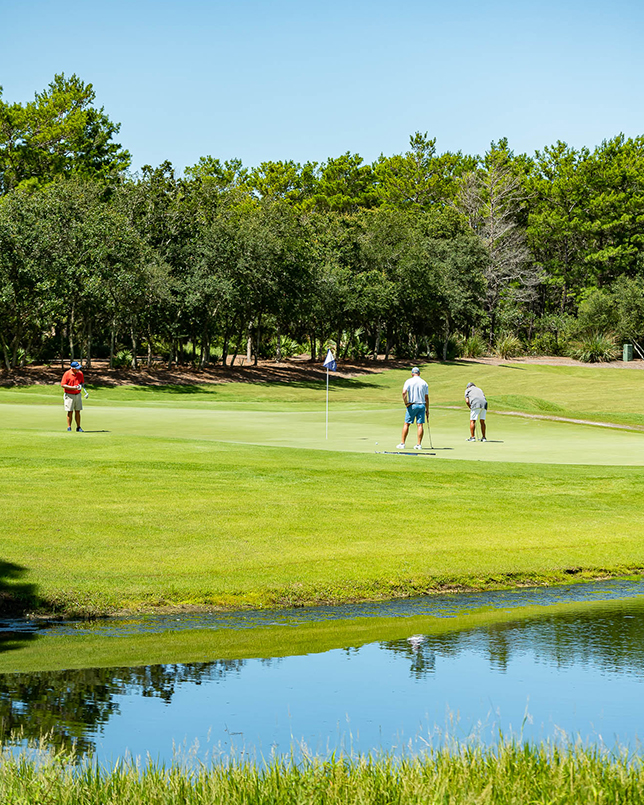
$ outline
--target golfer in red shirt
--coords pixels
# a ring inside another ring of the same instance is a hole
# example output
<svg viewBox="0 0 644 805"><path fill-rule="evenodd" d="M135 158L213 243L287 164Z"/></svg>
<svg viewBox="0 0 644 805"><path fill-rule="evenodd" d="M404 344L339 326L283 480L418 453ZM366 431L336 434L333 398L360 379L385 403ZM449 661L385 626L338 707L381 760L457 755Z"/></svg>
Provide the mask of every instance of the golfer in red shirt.
<svg viewBox="0 0 644 805"><path fill-rule="evenodd" d="M83 432L81 426L81 419L82 401L81 388L84 383L84 377L78 361L72 361L70 369L65 372L61 381L61 385L64 390L64 405L67 417L67 430L72 431L72 416L75 415L76 429L77 432Z"/></svg>

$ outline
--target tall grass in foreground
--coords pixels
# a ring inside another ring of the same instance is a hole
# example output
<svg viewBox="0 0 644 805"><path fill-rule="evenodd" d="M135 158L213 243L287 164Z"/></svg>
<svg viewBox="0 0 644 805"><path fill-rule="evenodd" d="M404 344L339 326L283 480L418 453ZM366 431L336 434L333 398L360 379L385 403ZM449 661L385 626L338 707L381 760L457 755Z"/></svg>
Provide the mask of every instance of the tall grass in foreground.
<svg viewBox="0 0 644 805"><path fill-rule="evenodd" d="M314 759L298 765L287 760L273 760L267 767L239 761L190 769L178 766L118 764L109 771L90 763L75 765L70 755L44 755L35 761L26 755L13 756L5 748L0 758L0 799L4 805L28 803L41 805L109 803L113 805L226 804L300 803L338 805L357 803L522 803L644 803L644 779L640 757L571 745L562 747L551 744L534 745L505 742L494 748L463 746L431 751L422 758L369 757Z"/></svg>

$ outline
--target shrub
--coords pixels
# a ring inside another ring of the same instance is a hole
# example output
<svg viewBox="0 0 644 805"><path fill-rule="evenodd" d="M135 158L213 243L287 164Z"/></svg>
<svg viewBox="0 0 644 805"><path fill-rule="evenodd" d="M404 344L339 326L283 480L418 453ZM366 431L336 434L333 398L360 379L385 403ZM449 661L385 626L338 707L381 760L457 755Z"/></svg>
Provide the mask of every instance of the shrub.
<svg viewBox="0 0 644 805"><path fill-rule="evenodd" d="M282 336L280 345L282 358L288 358L305 353L308 348L304 346L297 341L287 336ZM277 354L277 336L274 336L271 340L268 346L268 350L262 350L262 357L267 357L274 358Z"/></svg>
<svg viewBox="0 0 644 805"><path fill-rule="evenodd" d="M113 368L127 368L131 366L132 362L132 353L128 350L121 350L114 355L113 362Z"/></svg>
<svg viewBox="0 0 644 805"><path fill-rule="evenodd" d="M619 355L619 350L616 345L614 336L612 334L600 333L595 333L578 340L572 347L569 352L570 357L587 363L604 362L614 361Z"/></svg>
<svg viewBox="0 0 644 805"><path fill-rule="evenodd" d="M472 358L477 358L485 356L488 351L488 347L487 343L483 337L477 333L464 340L461 353L463 357Z"/></svg>
<svg viewBox="0 0 644 805"><path fill-rule="evenodd" d="M348 357L355 359L365 359L371 352L369 346L366 341L361 340L356 337L353 342L348 352Z"/></svg>
<svg viewBox="0 0 644 805"><path fill-rule="evenodd" d="M464 344L462 338L450 334L447 344L446 360L451 361L461 356ZM444 354L445 341L444 337L436 336L433 340L431 345L433 354L435 354L438 360L443 360Z"/></svg>
<svg viewBox="0 0 644 805"><path fill-rule="evenodd" d="M618 324L618 312L613 295L606 290L594 288L585 293L579 307L577 325L580 331L591 338L594 334L611 332Z"/></svg>
<svg viewBox="0 0 644 805"><path fill-rule="evenodd" d="M519 356L523 354L523 347L521 342L518 337L511 333L503 333L497 338L495 347L496 353L501 359L506 359Z"/></svg>
<svg viewBox="0 0 644 805"><path fill-rule="evenodd" d="M567 354L569 346L565 340L557 339L554 333L549 332L545 332L534 337L529 343L528 348L529 354L537 356L551 356Z"/></svg>

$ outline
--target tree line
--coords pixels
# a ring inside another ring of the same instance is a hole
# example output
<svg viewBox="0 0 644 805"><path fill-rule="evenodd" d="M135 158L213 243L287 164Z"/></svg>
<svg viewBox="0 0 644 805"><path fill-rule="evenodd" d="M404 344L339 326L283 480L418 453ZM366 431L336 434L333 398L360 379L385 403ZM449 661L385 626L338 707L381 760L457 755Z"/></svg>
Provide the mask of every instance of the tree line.
<svg viewBox="0 0 644 805"><path fill-rule="evenodd" d="M519 353L573 354L588 360L612 358L620 341L644 342L644 137L617 135L591 150L558 142L530 156L513 152L505 138L491 144L482 157L437 150L435 139L415 132L406 152L368 162L349 152L321 163L263 162L257 168L208 156L178 175L169 162L130 174L131 155L114 140L120 129L96 103L94 89L75 76L58 75L32 102L7 104L0 98L0 345L7 371L31 361L108 357L111 365L147 363L230 363L241 353L250 361L308 352L315 361L331 344L341 358L479 355L494 349L505 358Z"/></svg>

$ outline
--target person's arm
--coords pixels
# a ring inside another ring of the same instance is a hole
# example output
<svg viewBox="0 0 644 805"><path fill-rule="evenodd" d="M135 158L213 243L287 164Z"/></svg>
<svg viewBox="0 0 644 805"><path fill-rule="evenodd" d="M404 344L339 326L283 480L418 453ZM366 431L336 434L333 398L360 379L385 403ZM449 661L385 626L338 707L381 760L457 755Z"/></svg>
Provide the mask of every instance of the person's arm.
<svg viewBox="0 0 644 805"><path fill-rule="evenodd" d="M466 392L465 398L468 408L471 408L471 405L469 397Z"/></svg>
<svg viewBox="0 0 644 805"><path fill-rule="evenodd" d="M67 383L62 382L61 380L61 385L65 391L69 391L71 390L76 391L79 387L78 383L69 383L69 379ZM63 380L65 379L64 377Z"/></svg>
<svg viewBox="0 0 644 805"><path fill-rule="evenodd" d="M409 406L407 394L407 390L405 389L402 394L403 401L405 406L407 407Z"/></svg>
<svg viewBox="0 0 644 805"><path fill-rule="evenodd" d="M429 417L429 396L426 392L425 399L426 418L428 421Z"/></svg>

